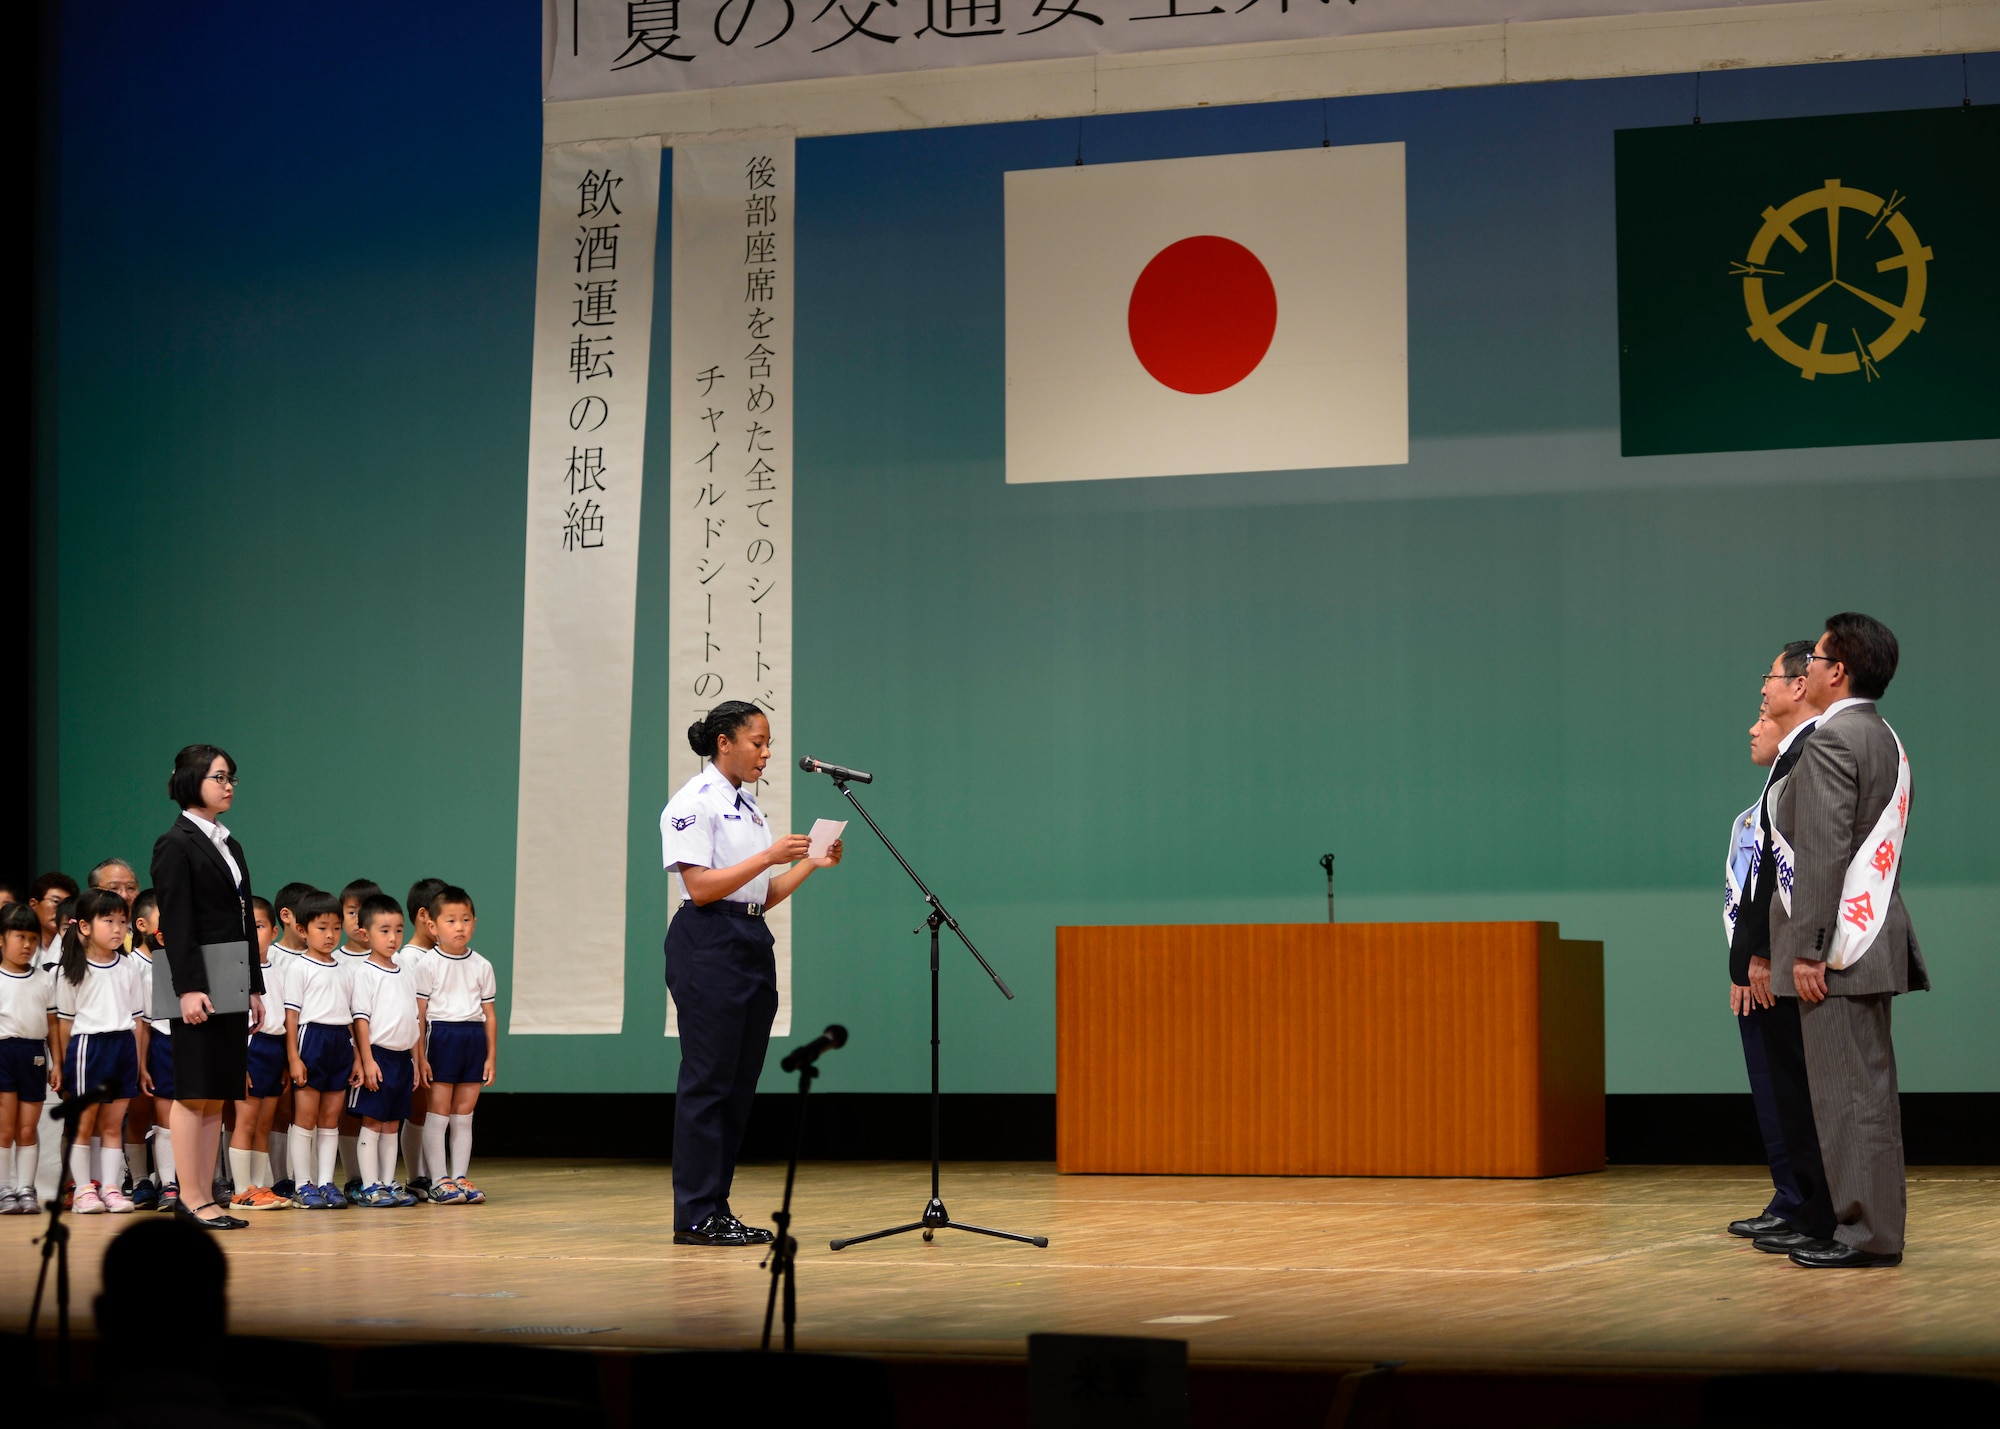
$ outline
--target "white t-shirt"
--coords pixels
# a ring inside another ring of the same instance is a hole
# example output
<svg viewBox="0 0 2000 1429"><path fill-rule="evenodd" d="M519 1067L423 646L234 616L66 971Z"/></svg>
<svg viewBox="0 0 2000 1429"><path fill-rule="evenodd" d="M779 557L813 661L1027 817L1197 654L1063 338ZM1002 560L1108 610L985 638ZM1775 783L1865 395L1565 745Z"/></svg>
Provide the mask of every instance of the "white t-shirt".
<svg viewBox="0 0 2000 1429"><path fill-rule="evenodd" d="M286 1007L297 1010L301 1030L308 1024L347 1025L353 1021L351 970L336 952L333 962L325 964L306 952L297 956L285 973Z"/></svg>
<svg viewBox="0 0 2000 1429"><path fill-rule="evenodd" d="M424 953L407 968L414 975L416 996L427 999L426 1016L430 1022L480 1022L484 1020L485 1005L496 1001L496 979L491 964L481 955L470 949L455 958L437 948Z"/></svg>
<svg viewBox="0 0 2000 1429"><path fill-rule="evenodd" d="M139 963L145 975L147 1011L152 1007L157 981L164 978L170 978L170 969L163 955L156 959L151 953L135 945L129 956ZM171 1036L170 1022L164 1019L148 1018L153 1034Z"/></svg>
<svg viewBox="0 0 2000 1429"><path fill-rule="evenodd" d="M664 866L670 869L684 863L712 869L731 867L769 848L775 839L749 788L735 786L712 765L707 765L682 787L664 807L660 820ZM760 905L767 901L772 871L767 868L721 901Z"/></svg>
<svg viewBox="0 0 2000 1429"><path fill-rule="evenodd" d="M0 1038L45 1041L47 1037L47 1015L55 1010L56 1000L52 973L34 966L29 972L16 974L0 968Z"/></svg>
<svg viewBox="0 0 2000 1429"><path fill-rule="evenodd" d="M263 996L264 1020L251 1031L283 1036L285 1028L285 993L287 973L296 961L296 956L274 942L267 952L268 961L261 964L265 989Z"/></svg>
<svg viewBox="0 0 2000 1429"><path fill-rule="evenodd" d="M385 970L369 959L352 970L352 1003L356 1020L367 1020L369 1042L372 1047L396 1051L408 1051L416 1045L419 1034L416 975L403 966Z"/></svg>
<svg viewBox="0 0 2000 1429"><path fill-rule="evenodd" d="M56 1004L59 1017L70 1023L71 1036L103 1034L132 1029L135 1021L145 1013L148 985L142 965L129 955L121 954L113 962L103 965L87 958L82 984L74 984L59 972L55 975Z"/></svg>

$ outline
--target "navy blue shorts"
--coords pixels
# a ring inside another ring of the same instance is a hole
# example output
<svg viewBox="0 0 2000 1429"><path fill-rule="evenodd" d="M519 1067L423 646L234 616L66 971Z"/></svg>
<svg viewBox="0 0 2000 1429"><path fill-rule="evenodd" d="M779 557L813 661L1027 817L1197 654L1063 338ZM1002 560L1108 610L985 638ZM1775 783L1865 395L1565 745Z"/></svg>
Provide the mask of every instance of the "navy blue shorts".
<svg viewBox="0 0 2000 1429"><path fill-rule="evenodd" d="M306 1086L322 1093L347 1093L353 1069L353 1046L351 1030L348 1025L308 1024L299 1030L300 1057L307 1071Z"/></svg>
<svg viewBox="0 0 2000 1429"><path fill-rule="evenodd" d="M49 1069L46 1046L42 1039L0 1038L0 1093L15 1093L22 1102L39 1104L47 1100Z"/></svg>
<svg viewBox="0 0 2000 1429"><path fill-rule="evenodd" d="M128 1100L139 1092L136 1040L132 1029L122 1029L114 1032L75 1034L68 1039L64 1059L64 1090L71 1095L111 1081L113 1100Z"/></svg>
<svg viewBox="0 0 2000 1429"><path fill-rule="evenodd" d="M153 1082L155 1098L175 1099L173 1046L171 1034L163 1034L155 1030L149 1039L147 1066Z"/></svg>
<svg viewBox="0 0 2000 1429"><path fill-rule="evenodd" d="M414 1084L414 1058L413 1051L373 1048L372 1053L380 1074L380 1087L371 1091L364 1086L356 1088L350 1093L348 1108L355 1115L380 1121L401 1121L407 1119L411 1109Z"/></svg>
<svg viewBox="0 0 2000 1429"><path fill-rule="evenodd" d="M258 1098L269 1098L281 1095L288 1083L288 1057L284 1035L258 1032L251 1035L247 1046L248 1096Z"/></svg>
<svg viewBox="0 0 2000 1429"><path fill-rule="evenodd" d="M433 1083L455 1084L483 1082L487 1052L486 1025L483 1019L477 1022L430 1022L427 1057Z"/></svg>

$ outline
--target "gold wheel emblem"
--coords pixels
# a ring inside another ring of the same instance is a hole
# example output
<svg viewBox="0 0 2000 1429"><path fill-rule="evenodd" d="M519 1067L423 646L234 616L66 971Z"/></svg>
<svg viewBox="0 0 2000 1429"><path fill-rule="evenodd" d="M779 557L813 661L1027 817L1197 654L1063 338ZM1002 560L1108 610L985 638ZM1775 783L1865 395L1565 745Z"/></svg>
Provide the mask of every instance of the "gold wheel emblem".
<svg viewBox="0 0 2000 1429"><path fill-rule="evenodd" d="M1882 375L1875 366L1925 325L1922 310L1927 288L1927 264L1933 257L1900 209L1907 197L1894 190L1888 200L1830 178L1822 188L1807 191L1779 207L1763 210L1763 222L1743 262L1732 262L1729 275L1742 277L1749 336L1795 367L1808 382L1823 373L1833 375L1863 372L1870 383ZM1795 226L1807 215L1822 208L1826 214L1828 279L1774 312L1767 307L1764 278L1786 276L1785 271L1767 266L1775 243L1782 238L1796 254L1804 254L1809 244ZM1849 208L1874 221L1862 237L1864 244L1885 226L1899 250L1873 264L1877 274L1903 269L1906 283L1897 303L1845 281L1839 274L1842 211ZM1870 341L1852 326L1834 342L1851 339L1852 347L1827 351L1828 323L1816 321L1810 340L1803 345L1787 335L1780 326L1833 287L1853 295L1888 316L1888 325Z"/></svg>

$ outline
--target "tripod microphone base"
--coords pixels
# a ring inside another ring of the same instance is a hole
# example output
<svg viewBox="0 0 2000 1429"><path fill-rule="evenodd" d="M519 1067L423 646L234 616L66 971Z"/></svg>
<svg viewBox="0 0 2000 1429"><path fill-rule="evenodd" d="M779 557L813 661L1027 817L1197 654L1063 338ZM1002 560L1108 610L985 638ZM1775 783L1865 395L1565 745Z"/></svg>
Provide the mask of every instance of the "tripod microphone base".
<svg viewBox="0 0 2000 1429"><path fill-rule="evenodd" d="M952 1221L940 1197L932 1196L919 1221L853 1237L830 1240L830 1250L837 1251L849 1246L920 1230L924 1241L931 1242L937 1229L954 1229L1043 1248L1048 1245L1047 1237L1025 1235Z"/></svg>

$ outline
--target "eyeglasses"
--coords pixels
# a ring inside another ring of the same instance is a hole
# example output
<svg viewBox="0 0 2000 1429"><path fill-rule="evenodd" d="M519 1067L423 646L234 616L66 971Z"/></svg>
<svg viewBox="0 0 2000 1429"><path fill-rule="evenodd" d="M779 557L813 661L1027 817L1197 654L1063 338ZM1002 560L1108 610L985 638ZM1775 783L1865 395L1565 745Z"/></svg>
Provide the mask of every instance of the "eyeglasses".
<svg viewBox="0 0 2000 1429"><path fill-rule="evenodd" d="M1843 663L1836 657L1820 654L1815 652L1806 657L1809 669L1812 661L1820 661L1831 664Z"/></svg>
<svg viewBox="0 0 2000 1429"><path fill-rule="evenodd" d="M1805 675L1769 674L1767 673L1761 677L1762 681L1766 684L1772 680L1784 680L1803 679Z"/></svg>
<svg viewBox="0 0 2000 1429"><path fill-rule="evenodd" d="M234 788L240 783L239 778L235 774L223 773L212 773L204 777L209 780L213 780L226 787Z"/></svg>

